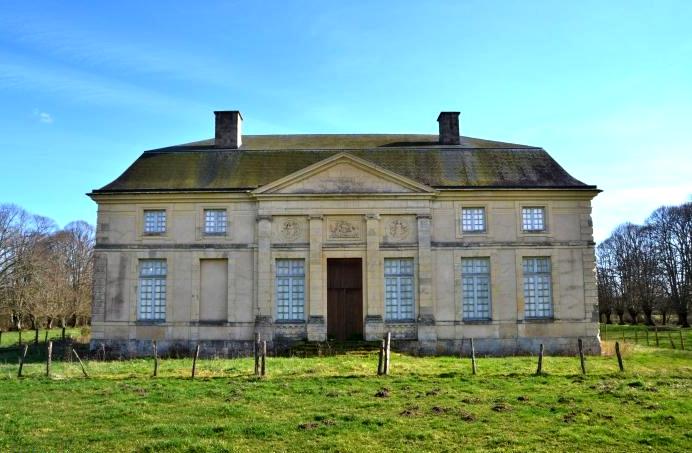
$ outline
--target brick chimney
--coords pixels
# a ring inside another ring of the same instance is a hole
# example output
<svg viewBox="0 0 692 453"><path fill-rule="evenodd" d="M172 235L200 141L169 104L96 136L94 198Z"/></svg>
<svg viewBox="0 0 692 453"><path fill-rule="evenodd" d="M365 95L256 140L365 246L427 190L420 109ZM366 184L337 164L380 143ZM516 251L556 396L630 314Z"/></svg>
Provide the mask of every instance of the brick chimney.
<svg viewBox="0 0 692 453"><path fill-rule="evenodd" d="M456 145L460 144L459 119L459 112L441 112L439 115L437 120L439 124L439 143L443 145Z"/></svg>
<svg viewBox="0 0 692 453"><path fill-rule="evenodd" d="M215 147L220 148L225 148L238 149L242 144L242 116L240 112L236 110L234 111L215 111Z"/></svg>

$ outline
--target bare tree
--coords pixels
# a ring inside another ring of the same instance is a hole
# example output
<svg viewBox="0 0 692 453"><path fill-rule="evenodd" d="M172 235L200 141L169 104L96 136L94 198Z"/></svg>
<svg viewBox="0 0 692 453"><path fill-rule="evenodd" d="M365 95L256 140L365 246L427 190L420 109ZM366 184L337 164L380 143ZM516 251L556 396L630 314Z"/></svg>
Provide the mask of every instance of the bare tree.
<svg viewBox="0 0 692 453"><path fill-rule="evenodd" d="M657 256L661 274L663 278L665 290L677 314L679 326L689 327L688 319L690 302L692 298L692 201L679 206L665 206L658 209L650 216L647 222L655 239Z"/></svg>

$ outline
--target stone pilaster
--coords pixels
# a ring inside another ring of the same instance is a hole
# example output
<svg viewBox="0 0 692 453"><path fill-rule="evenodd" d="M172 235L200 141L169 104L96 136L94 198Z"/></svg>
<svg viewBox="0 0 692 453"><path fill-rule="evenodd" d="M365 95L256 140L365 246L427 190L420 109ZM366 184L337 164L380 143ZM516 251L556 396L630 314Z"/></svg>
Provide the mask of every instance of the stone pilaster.
<svg viewBox="0 0 692 453"><path fill-rule="evenodd" d="M418 244L418 300L419 304L418 321L418 340L422 342L435 342L437 339L434 316L434 309L432 293L432 262L431 239L431 219L430 215L417 215Z"/></svg>
<svg viewBox="0 0 692 453"><path fill-rule="evenodd" d="M272 329L273 309L271 297L272 290L271 261L271 216L257 216L257 223L258 252L257 265L257 273L258 291L256 319L256 330L259 331L262 338L268 341L272 341Z"/></svg>
<svg viewBox="0 0 692 453"><path fill-rule="evenodd" d="M92 297L92 339L104 339L105 333L103 324L106 320L106 304L107 272L107 256L103 253L94 253Z"/></svg>
<svg viewBox="0 0 692 453"><path fill-rule="evenodd" d="M384 307L382 299L382 285L383 275L381 267L380 246L380 219L378 214L367 214L366 219L366 280L365 309L366 316L364 330L365 340L376 340L382 338L384 331L384 325L383 321L384 313Z"/></svg>
<svg viewBox="0 0 692 453"><path fill-rule="evenodd" d="M309 307L309 312L307 331L308 341L326 341L327 337L327 329L325 320L326 314L326 301L323 296L324 280L324 273L322 255L323 231L323 217L315 214L309 217L309 261L308 265L309 275L309 297L308 301Z"/></svg>

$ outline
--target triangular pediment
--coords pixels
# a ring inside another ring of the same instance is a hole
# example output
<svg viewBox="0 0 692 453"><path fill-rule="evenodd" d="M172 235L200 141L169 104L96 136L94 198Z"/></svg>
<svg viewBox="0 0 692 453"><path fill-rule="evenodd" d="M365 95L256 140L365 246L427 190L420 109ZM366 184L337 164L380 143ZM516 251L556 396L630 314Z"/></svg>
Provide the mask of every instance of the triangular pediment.
<svg viewBox="0 0 692 453"><path fill-rule="evenodd" d="M254 194L386 194L435 193L434 189L426 185L382 168L369 162L346 153L340 153L254 190Z"/></svg>

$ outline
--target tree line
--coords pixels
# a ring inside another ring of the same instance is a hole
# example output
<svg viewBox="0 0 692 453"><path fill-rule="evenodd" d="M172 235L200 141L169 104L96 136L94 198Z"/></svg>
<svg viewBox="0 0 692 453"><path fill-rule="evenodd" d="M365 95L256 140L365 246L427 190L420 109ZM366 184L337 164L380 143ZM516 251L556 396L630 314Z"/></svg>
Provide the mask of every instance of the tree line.
<svg viewBox="0 0 692 453"><path fill-rule="evenodd" d="M602 320L611 324L615 315L619 324L643 322L652 326L658 318L662 324L673 322L674 318L680 326L689 327L688 315L692 299L692 201L678 206L664 206L655 210L642 225L627 223L618 226L609 237L597 246L597 274L599 309Z"/></svg>
<svg viewBox="0 0 692 453"><path fill-rule="evenodd" d="M0 204L0 328L19 330L29 328L33 329L59 327L76 326L88 323L91 315L91 302L95 227L83 221L71 222L61 229L49 218L32 214L14 204Z"/></svg>

